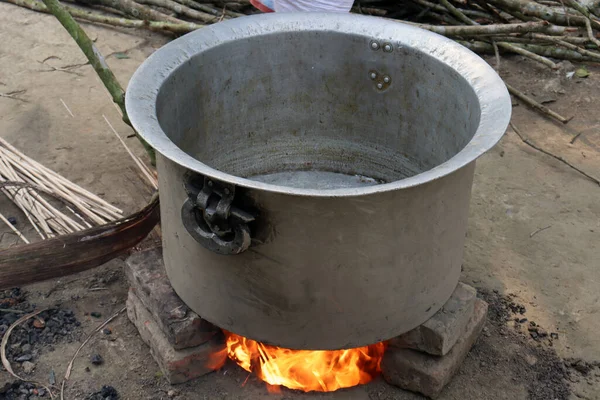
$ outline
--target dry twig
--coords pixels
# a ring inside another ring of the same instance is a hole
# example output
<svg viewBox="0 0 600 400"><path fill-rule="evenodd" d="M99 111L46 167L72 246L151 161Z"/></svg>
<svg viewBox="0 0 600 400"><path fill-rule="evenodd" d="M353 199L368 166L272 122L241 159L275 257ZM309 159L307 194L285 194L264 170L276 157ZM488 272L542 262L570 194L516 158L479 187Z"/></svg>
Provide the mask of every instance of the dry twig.
<svg viewBox="0 0 600 400"><path fill-rule="evenodd" d="M515 53L519 54L534 60L543 64L553 69L557 69L558 67L554 62L543 56L541 56L522 47L521 46L505 42L499 42L497 45Z"/></svg>
<svg viewBox="0 0 600 400"><path fill-rule="evenodd" d="M547 107L536 101L522 92L505 82L506 85L510 93L528 105L541 112L563 123L567 123L572 118L566 118L555 112L551 110Z"/></svg>
<svg viewBox="0 0 600 400"><path fill-rule="evenodd" d="M492 45L494 49L495 61L495 67L496 71L500 71L500 66L501 62L500 57L498 46L496 42L492 40Z"/></svg>
<svg viewBox="0 0 600 400"><path fill-rule="evenodd" d="M590 20L589 18L587 21L586 19L586 31L589 38L600 50L600 40L597 39L594 34L593 31Z"/></svg>
<svg viewBox="0 0 600 400"><path fill-rule="evenodd" d="M26 156L0 137L0 191L7 195L23 212L38 233L44 239L59 234L67 234L92 226L71 208L71 213L83 221L83 225L59 210L42 197L41 193L49 195L65 204L67 207L71 206L93 222L100 225L114 220L121 217L122 211L82 188L78 186Z"/></svg>
<svg viewBox="0 0 600 400"><path fill-rule="evenodd" d="M157 6L175 12L175 13L186 17L204 22L211 23L216 21L218 17L198 10L193 9L177 2L170 0L136 0L138 3Z"/></svg>
<svg viewBox="0 0 600 400"><path fill-rule="evenodd" d="M522 134L515 126L511 121L510 126L515 133L520 138L522 142L536 150L541 152L555 159L568 166L582 175L599 185L600 185L600 180L590 175L584 171L577 167L573 165L560 156L558 156L536 145L522 135Z"/></svg>
<svg viewBox="0 0 600 400"><path fill-rule="evenodd" d="M113 320L123 312L127 309L123 307L95 329L88 336L81 344L76 351L73 356L67 367L64 377L62 381L61 386L60 396L61 400L64 400L64 396L65 384L69 380L74 363L77 356L81 350L90 340L96 333L100 331Z"/></svg>
<svg viewBox="0 0 600 400"><path fill-rule="evenodd" d="M116 1L112 0L79 0L84 3L91 5L100 5L118 10L131 17L138 19L152 21L159 21L175 23L177 24L185 22L169 15L164 14L161 12L133 1L134 0L120 0ZM58 17L54 12L50 6L49 8L54 15ZM49 2L44 1L47 7Z"/></svg>
<svg viewBox="0 0 600 400"><path fill-rule="evenodd" d="M452 15L459 20L468 25L478 25L477 23L465 15L464 13L454 6L447 0L440 0L440 2L450 13Z"/></svg>
<svg viewBox="0 0 600 400"><path fill-rule="evenodd" d="M587 57L575 51L555 46L547 46L535 44L522 44L521 47L533 53L546 57L582 62L580 61L596 61L594 59ZM493 46L489 43L481 41L471 41L457 40L457 42L477 53L489 54L493 55L494 51Z"/></svg>
<svg viewBox="0 0 600 400"><path fill-rule="evenodd" d="M224 13L226 16L234 18L239 17L245 15L240 13L232 11L226 9L226 5L223 5L224 12L211 5L203 4L193 0L175 0L175 1L188 7L196 9L213 15L219 17Z"/></svg>
<svg viewBox="0 0 600 400"><path fill-rule="evenodd" d="M18 95L26 92L26 90L17 90L6 93L0 93L0 97L8 98L11 99L24 102L28 102L27 101L18 97Z"/></svg>
<svg viewBox="0 0 600 400"><path fill-rule="evenodd" d="M21 314L25 314L25 312L21 310L11 309L2 308L1 307L0 312L8 313Z"/></svg>
<svg viewBox="0 0 600 400"><path fill-rule="evenodd" d="M545 21L540 21L536 22L515 23L505 24L475 25L468 25L446 26L426 24L408 23L433 32L446 36L459 36L474 37L486 35L493 35L517 33L522 34L530 32L541 32L552 35L561 35L574 29L558 26L550 24Z"/></svg>
<svg viewBox="0 0 600 400"><path fill-rule="evenodd" d="M539 228L534 231L530 233L529 237L531 238L537 234L543 231L552 227L552 225L547 226L542 228Z"/></svg>
<svg viewBox="0 0 600 400"><path fill-rule="evenodd" d="M185 34L202 27L202 25L186 22L180 23L176 23L157 21L137 20L124 18L118 18L65 5L63 6L73 17L84 21L109 25L118 27L146 29L151 31L181 34ZM40 12L51 13L45 5L35 0L4 0L16 5Z"/></svg>
<svg viewBox="0 0 600 400"><path fill-rule="evenodd" d="M3 365L7 372L15 378L22 381L26 382L30 382L36 385L44 388L49 394L51 398L55 398L52 392L48 387L41 383L36 382L27 380L21 377L14 372L8 359L6 355L6 347L10 336L13 330L22 323L33 317L34 317L46 310L44 309L25 315L20 318L11 325L5 333L2 339L0 346L0 357Z"/></svg>
<svg viewBox="0 0 600 400"><path fill-rule="evenodd" d="M569 143L572 144L574 144L576 140L580 137L583 132L578 132L577 134L573 136L573 137L570 141Z"/></svg>
<svg viewBox="0 0 600 400"><path fill-rule="evenodd" d="M20 239L25 243L28 244L29 242L21 232L11 223L8 220L4 215L0 213L0 220L2 220L17 236Z"/></svg>
<svg viewBox="0 0 600 400"><path fill-rule="evenodd" d="M74 114L72 112L68 106L67 105L61 97L60 99L59 99L65 108L71 116L71 117L75 118Z"/></svg>
<svg viewBox="0 0 600 400"><path fill-rule="evenodd" d="M519 12L526 16L539 18L553 23L559 25L568 26L570 25L585 26L586 16L569 16L564 13L557 11L553 8L539 4L533 1L525 0L486 0L491 4L501 8ZM593 25L596 29L600 29L600 23L593 21Z"/></svg>
<svg viewBox="0 0 600 400"><path fill-rule="evenodd" d="M548 40L549 40L562 46L568 49L574 50L575 51L583 55L598 60L596 61L600 61L600 53L593 52L585 49L579 46L572 44L560 39L554 38L552 36L548 36Z"/></svg>
<svg viewBox="0 0 600 400"><path fill-rule="evenodd" d="M102 116L111 130L118 139L127 152L148 182L153 189L158 189L158 184L157 179L153 176L151 172L136 155L134 155L127 145L119 135L104 114Z"/></svg>

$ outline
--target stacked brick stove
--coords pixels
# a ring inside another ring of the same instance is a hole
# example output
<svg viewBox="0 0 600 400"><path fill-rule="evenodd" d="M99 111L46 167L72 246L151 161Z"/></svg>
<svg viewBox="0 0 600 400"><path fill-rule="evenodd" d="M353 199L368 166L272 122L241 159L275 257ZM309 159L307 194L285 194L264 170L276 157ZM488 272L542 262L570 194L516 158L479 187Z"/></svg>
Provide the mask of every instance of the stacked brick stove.
<svg viewBox="0 0 600 400"><path fill-rule="evenodd" d="M209 373L214 370L208 366L212 364L210 357L223 352L224 346L223 336L220 329L204 320L191 310L181 301L172 288L166 275L160 249L153 249L135 254L128 259L126 265L126 273L130 286L127 303L128 316L138 330L143 341L148 345L153 356L167 380L172 384L182 383Z"/></svg>
<svg viewBox="0 0 600 400"><path fill-rule="evenodd" d="M132 255L127 261L126 271L130 286L127 308L129 318L135 325L167 380L172 384L182 383L214 371L212 366L222 364L224 355L224 341L220 329L206 321L189 309L174 292L166 275L160 249L152 249ZM390 340L382 362L382 372L386 381L403 389L421 393L435 399L457 371L480 334L486 321L487 303L477 298L475 289L460 282L451 298L432 318L413 330Z"/></svg>

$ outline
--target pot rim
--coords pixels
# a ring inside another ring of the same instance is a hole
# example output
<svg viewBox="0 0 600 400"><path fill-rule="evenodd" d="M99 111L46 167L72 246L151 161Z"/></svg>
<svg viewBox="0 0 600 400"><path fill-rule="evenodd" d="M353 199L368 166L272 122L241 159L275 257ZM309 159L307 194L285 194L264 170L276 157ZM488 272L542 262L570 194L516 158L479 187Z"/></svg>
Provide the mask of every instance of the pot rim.
<svg viewBox="0 0 600 400"><path fill-rule="evenodd" d="M214 179L253 189L291 195L325 197L344 197L374 194L417 186L443 177L474 161L498 142L505 132L511 117L511 102L506 86L494 70L480 57L465 47L443 36L401 22L377 17L335 13L269 13L242 17L214 24L189 33L167 44L155 52L139 67L130 80L126 93L126 108L131 123L143 139L160 154L183 167ZM471 85L478 99L480 107L480 120L475 134L463 149L442 164L416 175L392 182L371 186L322 190L297 188L260 182L226 173L213 168L189 155L172 142L159 125L156 109L157 99L162 83L180 66L196 55L215 46L240 39L281 32L295 32L299 31L333 31L341 33L364 35L380 41L387 41L397 46L410 47L428 55L454 69Z"/></svg>

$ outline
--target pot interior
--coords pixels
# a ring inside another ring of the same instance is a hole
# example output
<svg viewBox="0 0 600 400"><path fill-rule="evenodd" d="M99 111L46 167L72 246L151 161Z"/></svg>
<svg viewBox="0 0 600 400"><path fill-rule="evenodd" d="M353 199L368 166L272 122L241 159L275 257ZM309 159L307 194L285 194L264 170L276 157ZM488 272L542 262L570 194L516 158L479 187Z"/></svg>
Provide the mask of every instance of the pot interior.
<svg viewBox="0 0 600 400"><path fill-rule="evenodd" d="M299 31L266 34L223 43L199 53L173 71L161 87L157 101L157 116L163 131L177 146L200 162L228 174L283 186L320 189L335 189L397 181L436 167L456 155L473 137L478 126L481 111L476 94L467 81L450 66L414 48L393 44L390 52L384 51L386 41L374 43L371 37L328 31Z"/></svg>

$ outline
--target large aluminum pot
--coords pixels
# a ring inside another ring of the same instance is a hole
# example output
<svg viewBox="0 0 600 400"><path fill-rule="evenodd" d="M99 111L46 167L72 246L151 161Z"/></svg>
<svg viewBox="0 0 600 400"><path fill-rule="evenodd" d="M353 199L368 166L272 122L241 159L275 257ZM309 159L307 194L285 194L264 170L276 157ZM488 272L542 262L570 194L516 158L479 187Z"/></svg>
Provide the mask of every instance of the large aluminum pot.
<svg viewBox="0 0 600 400"><path fill-rule="evenodd" d="M504 83L484 61L460 45L435 34L389 20L348 14L291 13L250 16L215 24L178 38L157 51L140 67L131 80L125 101L131 122L146 141L157 150L164 252L167 273L178 295L198 314L220 327L256 340L295 349L334 349L361 346L388 339L420 325L442 307L457 285L461 268L475 159L491 148L504 133L512 110Z"/></svg>

